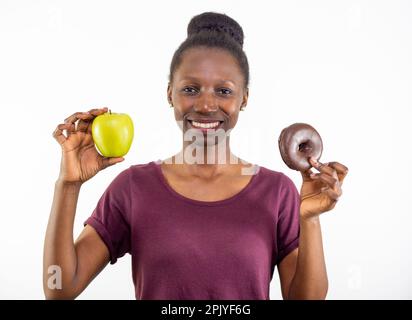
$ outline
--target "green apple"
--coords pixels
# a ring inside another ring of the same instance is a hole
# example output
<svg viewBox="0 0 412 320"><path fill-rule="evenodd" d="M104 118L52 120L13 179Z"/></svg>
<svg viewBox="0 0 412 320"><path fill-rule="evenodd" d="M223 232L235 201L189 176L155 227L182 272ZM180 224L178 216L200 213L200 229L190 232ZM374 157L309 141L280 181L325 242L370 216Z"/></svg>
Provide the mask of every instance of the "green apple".
<svg viewBox="0 0 412 320"><path fill-rule="evenodd" d="M109 112L98 116L93 120L92 127L92 136L96 147L100 154L106 157L121 157L127 154L131 146L134 135L134 128L132 119L129 115L122 113L112 113L109 109Z"/></svg>

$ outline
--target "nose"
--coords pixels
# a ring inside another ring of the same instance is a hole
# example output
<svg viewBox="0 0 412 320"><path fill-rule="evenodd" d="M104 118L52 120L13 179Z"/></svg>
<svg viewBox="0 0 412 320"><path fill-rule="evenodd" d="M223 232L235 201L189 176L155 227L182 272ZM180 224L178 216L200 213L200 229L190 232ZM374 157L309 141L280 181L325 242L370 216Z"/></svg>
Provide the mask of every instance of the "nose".
<svg viewBox="0 0 412 320"><path fill-rule="evenodd" d="M213 112L217 111L218 107L217 102L213 94L211 94L203 93L197 100L194 105L194 111L201 113L206 113Z"/></svg>

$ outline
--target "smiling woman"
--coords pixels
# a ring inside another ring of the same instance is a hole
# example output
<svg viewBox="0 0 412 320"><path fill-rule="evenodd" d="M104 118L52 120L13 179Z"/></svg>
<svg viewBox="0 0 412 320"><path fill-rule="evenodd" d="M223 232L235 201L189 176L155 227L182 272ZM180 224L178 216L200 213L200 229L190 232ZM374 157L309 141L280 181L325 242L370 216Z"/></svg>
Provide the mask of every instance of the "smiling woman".
<svg viewBox="0 0 412 320"><path fill-rule="evenodd" d="M113 264L128 252L132 257L132 270L136 299L269 299L269 287L275 267L278 266L283 298L325 298L327 285L319 222L316 218L320 212L317 203L326 203L318 192L316 200L304 199L311 210L310 215L301 216L302 207L299 193L291 179L284 174L243 160L233 154L230 149L230 134L248 100L249 66L243 47L243 30L237 22L225 14L206 12L192 18L188 26L188 36L175 52L171 62L167 98L174 111L174 117L182 131L182 149L168 159L133 165L119 174L105 190L77 240L73 243L73 222L81 185L101 170L124 159L106 158L96 153L90 133L90 125L94 118L108 109L91 110L86 113L75 113L55 129L54 136L63 149L60 176L56 183L52 209L46 234L44 256L44 290L47 298L75 298L108 263ZM337 194L344 176L338 165L330 167L312 164L323 173L312 179L305 171L305 183L311 190L329 184ZM62 268L62 290L48 287L48 269L56 265ZM61 130L67 130L68 136L64 137Z"/></svg>

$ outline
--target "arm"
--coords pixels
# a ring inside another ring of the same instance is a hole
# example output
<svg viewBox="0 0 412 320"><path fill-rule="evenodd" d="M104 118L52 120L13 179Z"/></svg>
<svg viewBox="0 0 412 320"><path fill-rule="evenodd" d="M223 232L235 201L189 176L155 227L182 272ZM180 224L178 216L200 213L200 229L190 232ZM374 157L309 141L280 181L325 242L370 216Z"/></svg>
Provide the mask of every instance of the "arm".
<svg viewBox="0 0 412 320"><path fill-rule="evenodd" d="M97 116L106 112L108 108L94 109L87 112L77 112L65 119L64 123L58 125L52 135L61 146L62 152L60 174L55 184L53 202L45 236L43 260L43 289L47 299L73 299L79 295L96 275L102 270L109 260L109 250L94 229L87 225L74 244L73 237L73 227L77 203L82 184L102 170L123 160L123 158L107 158L100 155L94 147L91 130L92 121ZM67 136L63 135L63 130L67 131Z"/></svg>
<svg viewBox="0 0 412 320"><path fill-rule="evenodd" d="M299 248L292 252L281 261L278 268L282 290L283 299L325 299L328 291L328 281L324 256L320 221L319 216L322 213L333 209L342 193L341 186L348 171L347 167L337 162L332 162L323 164L318 162L313 159L309 159L311 165L321 172L316 174L309 170L302 173L303 182L300 194L301 201L300 208L300 225Z"/></svg>
<svg viewBox="0 0 412 320"><path fill-rule="evenodd" d="M76 241L76 243L73 242L73 227L76 207L81 185L77 183L66 183L57 179L55 186L54 197L50 216L47 228L44 246L43 273L43 287L45 295L47 299L74 299L83 291L94 277L106 266L109 261L109 252L106 246L97 233L91 226L86 226ZM49 266L58 266L61 270L61 289L55 288L49 285L51 275L49 272Z"/></svg>
<svg viewBox="0 0 412 320"><path fill-rule="evenodd" d="M325 299L328 289L328 281L322 243L322 239L319 218L317 217L311 220L301 219L300 224L299 249L296 249L286 256L279 265L278 270L280 278L282 291L282 295L284 299Z"/></svg>

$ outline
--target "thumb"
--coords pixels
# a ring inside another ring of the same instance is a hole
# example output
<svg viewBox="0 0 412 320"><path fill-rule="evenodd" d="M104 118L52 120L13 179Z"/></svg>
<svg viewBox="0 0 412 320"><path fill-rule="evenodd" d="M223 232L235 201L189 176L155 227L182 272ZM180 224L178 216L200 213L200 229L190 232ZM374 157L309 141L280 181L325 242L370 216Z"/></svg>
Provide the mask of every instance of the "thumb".
<svg viewBox="0 0 412 320"><path fill-rule="evenodd" d="M123 157L104 157L102 160L102 169L104 169L117 163L119 163L125 160Z"/></svg>
<svg viewBox="0 0 412 320"><path fill-rule="evenodd" d="M309 167L309 169L302 171L301 170L301 174L304 182L305 181L312 180L310 176L313 172L311 169L315 163L314 160L317 160L309 156L308 161L310 163L311 167Z"/></svg>
<svg viewBox="0 0 412 320"><path fill-rule="evenodd" d="M313 172L310 168L309 169L304 171L300 171L302 176L303 181L305 181L312 180L310 176Z"/></svg>

